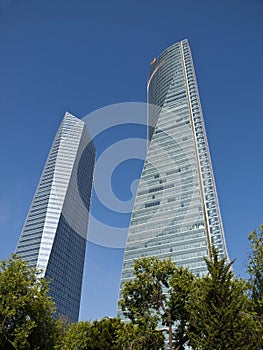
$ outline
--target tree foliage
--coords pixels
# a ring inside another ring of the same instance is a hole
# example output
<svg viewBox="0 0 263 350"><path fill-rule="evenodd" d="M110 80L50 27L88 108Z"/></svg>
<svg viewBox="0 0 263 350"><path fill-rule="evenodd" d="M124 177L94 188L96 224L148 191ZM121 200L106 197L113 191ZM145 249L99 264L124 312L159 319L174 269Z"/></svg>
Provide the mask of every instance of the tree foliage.
<svg viewBox="0 0 263 350"><path fill-rule="evenodd" d="M247 271L250 276L249 280L252 298L255 305L255 311L263 317L263 225L261 225L258 230L255 230L249 234L248 238L249 240L250 251L249 258L247 266Z"/></svg>
<svg viewBox="0 0 263 350"><path fill-rule="evenodd" d="M212 254L211 259L205 259L208 274L198 278L194 277L188 270L174 265L170 260L160 260L154 257L148 258L141 258L134 263L134 279L125 283L122 292L122 298L120 304L124 313L134 324L138 324L140 328L154 329L157 325L168 331L170 349L182 350L189 346L193 349L200 350L231 350L235 349L250 350L259 348L262 335L262 324L255 316L255 312L251 312L248 289L249 285L244 280L235 278L232 268L233 261L228 264L226 258L219 259L217 250L212 247ZM254 251L253 271L261 270L262 266L257 266L260 261L259 245L254 235L254 244L257 248L257 255ZM258 280L255 284L257 299L259 295L258 291L260 285Z"/></svg>
<svg viewBox="0 0 263 350"><path fill-rule="evenodd" d="M11 259L0 261L0 349L11 350L15 349L20 350L39 350L52 349L56 341L58 328L57 323L52 316L55 310L55 304L48 295L48 284L46 280L38 277L38 273L36 269L27 267L27 264L14 254Z"/></svg>
<svg viewBox="0 0 263 350"><path fill-rule="evenodd" d="M177 267L169 260L160 260L154 257L148 258L143 257L135 262L134 267L134 279L125 283L122 292L122 299L119 303L125 315L134 323L142 327L154 329L160 322L164 328L164 330L168 332L170 349L183 349L187 339L185 335L186 331L188 316L188 312L187 305L194 277L188 270L181 267Z"/></svg>
<svg viewBox="0 0 263 350"><path fill-rule="evenodd" d="M122 323L125 325L121 332L118 333L116 344L119 350L164 350L164 337L163 333L156 330L150 327L142 327L138 325L131 323Z"/></svg>
<svg viewBox="0 0 263 350"><path fill-rule="evenodd" d="M263 223L258 229L251 232L248 237L249 241L250 251L249 257L248 255L247 271L250 276L248 282L249 284L251 301L250 306L254 316L260 326L261 333L261 337L260 348L263 349Z"/></svg>
<svg viewBox="0 0 263 350"><path fill-rule="evenodd" d="M185 268L176 266L170 259L160 260L155 257L138 259L134 265L134 278L124 284L120 304L125 315L131 320L127 323L117 318L105 318L91 322L80 322L70 325L54 318L55 305L48 293L48 281L39 277L39 272L15 255L9 259L0 261L0 349L10 350L164 350L164 334L168 335L169 350L182 350L190 347L194 350L254 350L263 349L263 224L259 229L252 232L249 236L250 253L248 257L247 270L249 277L248 282L235 278L232 268L233 261L228 263L226 259L219 259L216 249L212 248L212 259L205 259L208 275L197 278Z"/></svg>
<svg viewBox="0 0 263 350"><path fill-rule="evenodd" d="M57 346L58 350L116 350L157 350L162 349L163 340L162 335L155 332L150 332L148 329L145 333L138 327L130 323L125 323L117 318L104 318L101 320L92 322L79 322L71 325L64 337L61 345Z"/></svg>
<svg viewBox="0 0 263 350"><path fill-rule="evenodd" d="M190 343L193 349L204 350L210 349L217 350L228 350L239 349L246 350L257 349L258 339L258 334L255 333L257 325L248 309L247 286L245 282L234 278L234 275L231 267L233 262L227 263L225 258L219 260L217 251L213 248L211 260L205 259L209 274L195 281L196 286L191 296L189 305L190 319L190 326L188 332Z"/></svg>

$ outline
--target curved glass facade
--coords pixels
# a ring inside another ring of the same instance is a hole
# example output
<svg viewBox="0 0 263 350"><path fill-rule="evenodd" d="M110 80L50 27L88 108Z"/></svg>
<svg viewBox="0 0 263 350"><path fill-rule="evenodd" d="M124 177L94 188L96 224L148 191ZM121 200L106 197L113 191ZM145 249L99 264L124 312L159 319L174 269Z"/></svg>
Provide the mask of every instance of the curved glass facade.
<svg viewBox="0 0 263 350"><path fill-rule="evenodd" d="M43 276L50 278L50 294L56 303L57 313L67 317L72 323L78 320L80 303L84 262L85 254L90 202L95 158L95 149L88 133L84 122L67 112L56 135L34 197L15 252L27 261L29 265L41 269Z"/></svg>
<svg viewBox="0 0 263 350"><path fill-rule="evenodd" d="M205 128L190 47L186 39L169 47L159 55L151 67L148 81L149 125L149 146L134 205L128 234L121 280L120 297L122 284L132 277L132 267L134 260L143 256L155 256L161 259L170 257L174 263L187 267L198 276L208 273L203 257L209 257L212 243L218 250L220 257L227 257L227 253L215 185Z"/></svg>

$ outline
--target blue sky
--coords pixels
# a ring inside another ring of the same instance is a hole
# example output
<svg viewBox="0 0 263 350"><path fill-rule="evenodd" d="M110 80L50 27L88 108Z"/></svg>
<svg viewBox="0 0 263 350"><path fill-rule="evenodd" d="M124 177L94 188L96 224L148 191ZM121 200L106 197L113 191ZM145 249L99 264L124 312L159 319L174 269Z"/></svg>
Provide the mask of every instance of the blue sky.
<svg viewBox="0 0 263 350"><path fill-rule="evenodd" d="M237 274L244 276L248 233L263 222L262 202L263 194L262 178L263 168L262 134L263 126L262 104L263 58L263 4L261 0L208 1L204 0L122 1L47 0L42 2L33 0L0 0L0 75L1 79L0 96L0 114L1 118L0 139L1 164L0 183L0 258L7 258L14 250L55 133L66 110L81 118L93 111L108 105L123 102L146 102L146 83L150 61L168 46L187 37L192 50L214 169L229 254L232 259L238 258L234 266ZM123 249L112 249L88 243L81 311L81 319L91 319L115 315ZM125 197L126 185L131 179L124 178L123 192L116 195Z"/></svg>

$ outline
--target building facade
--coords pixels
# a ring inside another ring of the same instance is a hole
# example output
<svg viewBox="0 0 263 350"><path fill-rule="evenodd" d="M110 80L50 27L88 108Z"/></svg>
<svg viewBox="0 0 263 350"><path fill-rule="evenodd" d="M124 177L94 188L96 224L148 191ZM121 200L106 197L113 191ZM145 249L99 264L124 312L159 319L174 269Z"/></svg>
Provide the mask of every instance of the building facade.
<svg viewBox="0 0 263 350"><path fill-rule="evenodd" d="M87 131L85 123L67 112L57 132L36 191L15 252L28 262L29 266L34 266L41 270L41 275L50 279L50 294L56 303L57 314L65 317L71 322L78 322L81 295L89 213L90 202L95 158L95 148Z"/></svg>
<svg viewBox="0 0 263 350"><path fill-rule="evenodd" d="M149 145L145 162L138 188L130 223L121 278L120 297L123 283L132 278L132 267L134 260L144 256L148 257L155 256L161 259L170 258L177 264L186 267L198 276L207 273L206 265L202 257L209 257L212 243L217 249L220 257L227 257L227 252L210 156L193 63L190 48L186 39L167 48L157 58L152 61L148 82L148 99Z"/></svg>

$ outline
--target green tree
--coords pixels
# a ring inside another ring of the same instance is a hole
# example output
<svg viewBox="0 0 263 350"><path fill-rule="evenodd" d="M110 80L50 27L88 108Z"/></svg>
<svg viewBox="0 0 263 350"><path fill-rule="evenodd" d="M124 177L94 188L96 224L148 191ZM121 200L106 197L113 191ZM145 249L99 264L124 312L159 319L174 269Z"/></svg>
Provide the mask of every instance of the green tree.
<svg viewBox="0 0 263 350"><path fill-rule="evenodd" d="M263 318L263 225L261 225L258 230L255 230L249 234L248 238L250 247L250 253L248 258L247 271L250 276L249 281L251 292L251 296L253 301L255 305L255 311Z"/></svg>
<svg viewBox="0 0 263 350"><path fill-rule="evenodd" d="M187 341L186 332L188 321L189 313L187 305L194 279L194 277L187 269L175 266L170 259L166 260L160 260L154 257L148 258L143 257L135 262L134 267L134 279L124 284L120 304L124 313L133 323L138 324L141 328L145 327L153 331L157 326L157 324L162 324L163 330L168 333L170 349L183 349Z"/></svg>
<svg viewBox="0 0 263 350"><path fill-rule="evenodd" d="M74 350L82 350L89 349L87 346L90 344L91 340L91 323L87 321L86 322L82 322L74 323L70 325L67 331L64 335L63 339L57 344L56 349L65 350L69 349Z"/></svg>
<svg viewBox="0 0 263 350"><path fill-rule="evenodd" d="M261 334L261 341L260 348L263 349L263 225L261 225L258 230L255 230L250 233L248 237L249 241L250 251L248 258L247 271L250 277L248 281L250 289L251 310L255 318L258 322Z"/></svg>
<svg viewBox="0 0 263 350"><path fill-rule="evenodd" d="M38 350L52 350L59 332L58 321L54 320L52 316L55 310L55 305L51 298L47 295L48 291L48 282L42 278L38 278L38 271L34 268L28 267L26 262L22 260L14 254L11 259L0 261L0 349L9 350Z"/></svg>
<svg viewBox="0 0 263 350"><path fill-rule="evenodd" d="M191 295L189 306L190 318L190 324L188 330L188 335L190 340L190 344L193 349L204 350L239 350L248 350L257 349L258 339L258 334L255 332L257 325L248 309L247 286L245 282L234 278L234 275L231 267L233 262L227 263L225 258L219 260L217 251L213 247L211 260L205 259L208 270L208 275L196 280L194 291Z"/></svg>
<svg viewBox="0 0 263 350"><path fill-rule="evenodd" d="M147 331L145 333L138 327L130 323L127 324L117 318L104 318L101 320L92 322L80 322L72 324L63 338L62 343L55 348L58 350L135 350L157 350L162 349L163 340L162 336L156 333Z"/></svg>
<svg viewBox="0 0 263 350"><path fill-rule="evenodd" d="M117 349L122 350L164 350L164 337L163 333L158 331L158 330L147 327L143 327L138 325L133 325L135 324L131 323L123 323L124 327L119 331L117 336L116 343Z"/></svg>

